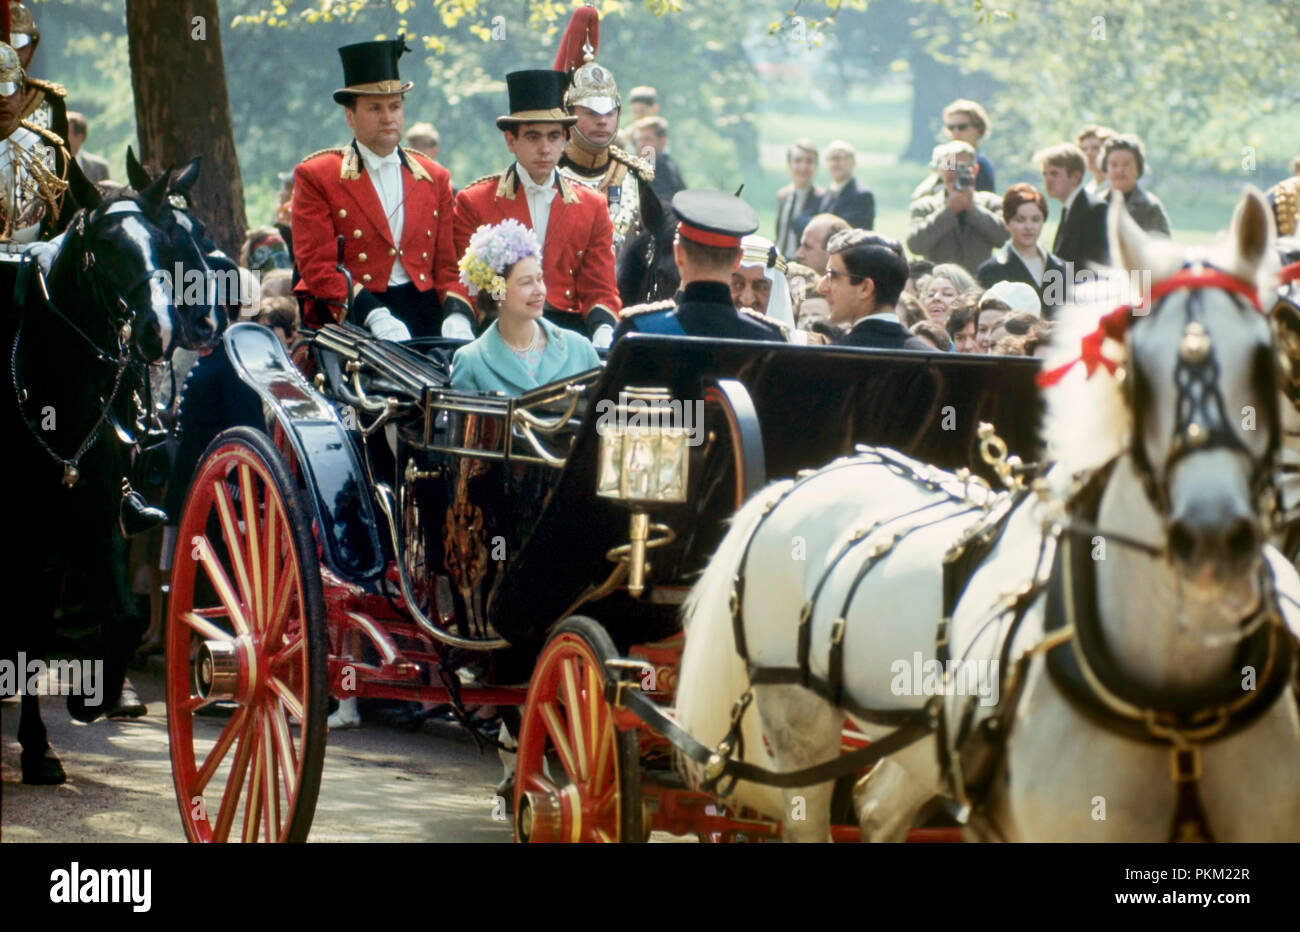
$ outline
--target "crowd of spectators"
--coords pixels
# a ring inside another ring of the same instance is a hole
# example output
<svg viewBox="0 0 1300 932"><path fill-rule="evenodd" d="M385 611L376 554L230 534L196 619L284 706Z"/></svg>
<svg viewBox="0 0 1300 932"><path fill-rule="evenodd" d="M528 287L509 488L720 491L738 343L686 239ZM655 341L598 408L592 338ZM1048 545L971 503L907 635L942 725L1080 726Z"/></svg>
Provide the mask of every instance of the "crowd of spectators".
<svg viewBox="0 0 1300 932"><path fill-rule="evenodd" d="M890 309L901 325L935 351L1035 355L1042 349L1058 308L1070 300L1074 285L1108 262L1106 215L1110 203L1118 198L1141 229L1167 238L1172 233L1168 215L1159 199L1139 184L1148 167L1142 139L1095 123L1081 128L1074 141L1048 146L1033 154L1033 164L1042 177L1042 187L1020 181L998 193L993 164L978 148L991 132L989 116L977 101L961 99L948 104L941 116L947 139L933 148L928 174L913 191L904 243L911 257L906 283ZM789 145L786 158L791 181L778 192L775 243L781 255L794 257L787 270L796 327L842 342L846 323L827 306L826 293L834 284L830 243L844 231L871 231L876 220L873 194L854 177L856 153L850 144L835 140L822 149L806 137ZM833 184L827 189L817 185L817 170L824 159ZM1050 246L1040 240L1049 219L1056 219L1056 231ZM735 294L738 307L751 296Z"/></svg>

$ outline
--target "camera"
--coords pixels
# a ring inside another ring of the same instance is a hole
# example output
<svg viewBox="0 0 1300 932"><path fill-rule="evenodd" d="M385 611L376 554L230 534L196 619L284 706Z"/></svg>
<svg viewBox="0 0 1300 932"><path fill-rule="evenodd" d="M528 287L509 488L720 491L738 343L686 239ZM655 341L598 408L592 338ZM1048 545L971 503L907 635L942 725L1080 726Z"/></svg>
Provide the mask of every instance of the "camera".
<svg viewBox="0 0 1300 932"><path fill-rule="evenodd" d="M972 167L972 163L966 162L957 164L956 168L954 188L958 191L964 191L972 189L974 185Z"/></svg>

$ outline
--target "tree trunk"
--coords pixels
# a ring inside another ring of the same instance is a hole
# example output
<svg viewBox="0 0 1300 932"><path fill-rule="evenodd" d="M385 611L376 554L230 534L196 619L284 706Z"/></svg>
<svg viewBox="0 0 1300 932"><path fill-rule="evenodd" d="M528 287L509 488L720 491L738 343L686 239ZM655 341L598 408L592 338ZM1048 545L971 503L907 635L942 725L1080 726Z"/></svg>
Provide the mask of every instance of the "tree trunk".
<svg viewBox="0 0 1300 932"><path fill-rule="evenodd" d="M243 188L234 140L221 41L218 0L127 0L126 11L131 75L141 159L151 171L181 167L196 155L203 156L198 182L190 193L193 208L218 246L231 256L237 256L246 230Z"/></svg>

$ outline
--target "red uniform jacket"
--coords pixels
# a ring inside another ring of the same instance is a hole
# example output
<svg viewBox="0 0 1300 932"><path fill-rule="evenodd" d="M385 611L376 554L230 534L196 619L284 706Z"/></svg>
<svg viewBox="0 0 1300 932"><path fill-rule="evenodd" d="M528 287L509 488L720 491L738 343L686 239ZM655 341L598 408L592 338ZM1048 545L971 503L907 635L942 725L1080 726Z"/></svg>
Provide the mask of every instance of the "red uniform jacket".
<svg viewBox="0 0 1300 932"><path fill-rule="evenodd" d="M457 283L458 270L452 235L452 197L449 172L419 153L402 147L404 210L402 242L395 244L381 203L354 145L313 153L296 166L292 212L292 243L300 278L294 290L300 295L321 300L307 302L303 321L311 327L341 319L346 282L337 269L337 235L345 236L344 263L356 283L375 293L386 291L394 262L400 260L415 287L422 292L434 288L446 312L448 291Z"/></svg>
<svg viewBox="0 0 1300 932"><path fill-rule="evenodd" d="M615 323L621 304L617 288L612 240L613 228L604 196L557 175L557 188L560 195L551 202L543 251L543 274L548 304L562 311L580 313L590 327L596 323ZM481 224L496 224L509 217L533 228L526 195L520 189L513 165L507 172L482 178L458 193L455 204L454 238L457 257L463 256L473 234ZM464 287L458 280L454 289L469 300Z"/></svg>

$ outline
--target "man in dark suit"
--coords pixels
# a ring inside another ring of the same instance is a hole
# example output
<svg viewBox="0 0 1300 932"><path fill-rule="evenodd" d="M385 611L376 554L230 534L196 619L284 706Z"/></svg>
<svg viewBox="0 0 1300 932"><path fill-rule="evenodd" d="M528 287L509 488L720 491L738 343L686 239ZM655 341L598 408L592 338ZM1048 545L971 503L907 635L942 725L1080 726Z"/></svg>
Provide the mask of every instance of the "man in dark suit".
<svg viewBox="0 0 1300 932"><path fill-rule="evenodd" d="M847 221L850 227L868 230L873 229L875 210L873 193L868 189L860 186L854 177L856 151L852 145L842 140L830 142L826 150L826 164L832 180L831 185L821 200L820 212L833 214Z"/></svg>
<svg viewBox="0 0 1300 932"><path fill-rule="evenodd" d="M1063 143L1035 153L1034 161L1041 169L1047 194L1062 203L1062 212L1051 252L1068 264L1073 263L1075 280L1089 263L1103 265L1107 262L1108 250L1106 223L1107 202L1088 193L1083 185L1087 159L1078 147L1070 143Z"/></svg>
<svg viewBox="0 0 1300 932"><path fill-rule="evenodd" d="M819 157L815 142L805 138L796 141L788 150L787 161L793 182L778 190L776 245L783 256L793 256L798 249L803 231L811 217L818 213L825 190L813 183Z"/></svg>
<svg viewBox="0 0 1300 932"><path fill-rule="evenodd" d="M838 345L885 349L931 350L931 345L905 330L894 309L908 278L908 270L901 243L882 235L858 229L851 229L835 234L828 244L829 258L826 274L818 285L817 292L826 298L830 312L829 321L832 325L847 326L850 331L838 341Z"/></svg>

